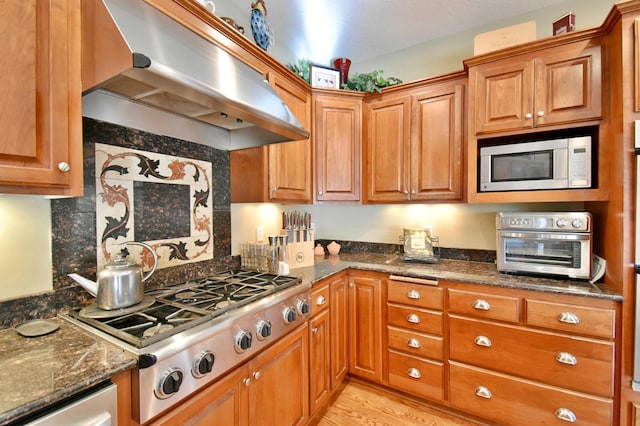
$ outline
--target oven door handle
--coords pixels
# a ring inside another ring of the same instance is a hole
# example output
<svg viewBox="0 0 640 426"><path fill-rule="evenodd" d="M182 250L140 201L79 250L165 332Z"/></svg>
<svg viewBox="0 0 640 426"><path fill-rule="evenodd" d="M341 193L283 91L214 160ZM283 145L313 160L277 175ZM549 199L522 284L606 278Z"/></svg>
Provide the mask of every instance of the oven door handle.
<svg viewBox="0 0 640 426"><path fill-rule="evenodd" d="M557 232L539 233L521 232L517 232L499 231L499 236L503 238L522 238L529 239L552 240L570 240L575 241L588 240L592 237L588 234L582 233L563 233Z"/></svg>

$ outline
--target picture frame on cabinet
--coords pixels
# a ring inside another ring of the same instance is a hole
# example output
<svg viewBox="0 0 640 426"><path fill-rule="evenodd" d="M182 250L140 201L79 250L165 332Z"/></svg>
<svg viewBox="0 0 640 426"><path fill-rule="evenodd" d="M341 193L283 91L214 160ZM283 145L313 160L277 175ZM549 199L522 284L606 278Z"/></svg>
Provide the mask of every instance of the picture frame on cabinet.
<svg viewBox="0 0 640 426"><path fill-rule="evenodd" d="M326 88L339 89L341 80L341 71L337 69L310 64L310 78L311 86L315 88Z"/></svg>

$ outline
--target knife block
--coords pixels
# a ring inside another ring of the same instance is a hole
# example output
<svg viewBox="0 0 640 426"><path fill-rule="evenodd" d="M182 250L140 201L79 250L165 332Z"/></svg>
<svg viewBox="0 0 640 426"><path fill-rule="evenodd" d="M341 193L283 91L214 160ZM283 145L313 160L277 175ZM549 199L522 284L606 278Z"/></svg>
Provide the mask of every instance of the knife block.
<svg viewBox="0 0 640 426"><path fill-rule="evenodd" d="M313 238L314 230L310 229L306 231L306 241L295 241L296 238L290 239L286 247L288 263L290 268L297 268L310 266L314 266L314 240ZM291 230L283 230L280 232L284 235L291 234ZM300 234L295 234L296 230L293 235L298 235Z"/></svg>

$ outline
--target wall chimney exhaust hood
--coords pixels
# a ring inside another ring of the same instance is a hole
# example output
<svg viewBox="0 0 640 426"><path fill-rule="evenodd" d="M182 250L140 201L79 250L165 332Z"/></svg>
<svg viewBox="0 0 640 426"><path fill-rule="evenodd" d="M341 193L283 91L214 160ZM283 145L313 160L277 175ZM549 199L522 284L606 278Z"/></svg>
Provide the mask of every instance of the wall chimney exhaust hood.
<svg viewBox="0 0 640 426"><path fill-rule="evenodd" d="M83 52L82 69L83 91L85 95L97 90L105 91L132 102L177 114L228 130L229 134L229 150L309 138L309 134L261 74L215 45L141 0L85 0L83 4Z"/></svg>

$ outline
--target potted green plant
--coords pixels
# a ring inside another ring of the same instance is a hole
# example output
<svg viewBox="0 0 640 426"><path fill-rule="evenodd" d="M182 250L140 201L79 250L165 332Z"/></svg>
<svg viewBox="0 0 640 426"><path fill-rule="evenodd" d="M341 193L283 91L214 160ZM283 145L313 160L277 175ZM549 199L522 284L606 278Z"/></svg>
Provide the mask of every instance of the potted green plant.
<svg viewBox="0 0 640 426"><path fill-rule="evenodd" d="M358 91L374 93L381 93L383 88L402 83L400 79L393 77L386 78L382 75L384 71L382 70L375 70L368 73L358 73L349 77L348 82L342 86L343 88Z"/></svg>
<svg viewBox="0 0 640 426"><path fill-rule="evenodd" d="M298 60L295 64L288 64L287 67L297 75L310 84L310 66L311 62L308 58L303 58Z"/></svg>

